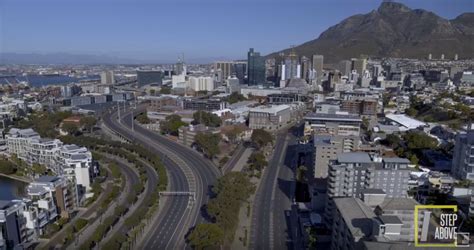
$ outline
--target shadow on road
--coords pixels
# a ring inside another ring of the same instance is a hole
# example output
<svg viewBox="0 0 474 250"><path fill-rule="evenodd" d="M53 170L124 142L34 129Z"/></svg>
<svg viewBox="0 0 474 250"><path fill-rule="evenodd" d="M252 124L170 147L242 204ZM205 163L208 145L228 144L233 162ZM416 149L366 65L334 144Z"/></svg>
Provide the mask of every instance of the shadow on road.
<svg viewBox="0 0 474 250"><path fill-rule="evenodd" d="M287 198L291 200L293 196L290 192L291 192L291 189L292 181L288 180L283 180L285 179L278 178L277 180L278 188L284 193Z"/></svg>

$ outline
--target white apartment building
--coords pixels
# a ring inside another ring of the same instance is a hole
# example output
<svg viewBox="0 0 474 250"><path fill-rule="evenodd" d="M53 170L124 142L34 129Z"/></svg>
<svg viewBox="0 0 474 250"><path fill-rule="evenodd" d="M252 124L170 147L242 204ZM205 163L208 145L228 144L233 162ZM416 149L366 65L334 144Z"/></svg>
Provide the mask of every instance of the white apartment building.
<svg viewBox="0 0 474 250"><path fill-rule="evenodd" d="M45 226L49 223L53 221L59 216L68 219L73 210L77 200L77 190L75 185L65 177L53 176L41 176L27 186L27 195L32 201L32 207L36 208L38 216L37 217L38 222L35 228L42 234Z"/></svg>
<svg viewBox="0 0 474 250"><path fill-rule="evenodd" d="M188 80L189 84L188 83L189 87L195 91L213 91L215 88L214 80L212 77L208 76L190 76Z"/></svg>
<svg viewBox="0 0 474 250"><path fill-rule="evenodd" d="M452 166L451 171L452 175L457 178L462 180L466 179L474 181L474 130L470 124L466 133L459 133L456 135Z"/></svg>
<svg viewBox="0 0 474 250"><path fill-rule="evenodd" d="M38 133L31 129L20 129L12 128L6 136L6 141L8 153L12 154L16 154L18 158L31 165L37 163L46 166L58 175L65 175L77 185L80 193L87 192L91 189L90 185L91 179L95 172L92 162L92 154L84 147L79 147L75 145L66 145L57 139L44 139L40 137Z"/></svg>

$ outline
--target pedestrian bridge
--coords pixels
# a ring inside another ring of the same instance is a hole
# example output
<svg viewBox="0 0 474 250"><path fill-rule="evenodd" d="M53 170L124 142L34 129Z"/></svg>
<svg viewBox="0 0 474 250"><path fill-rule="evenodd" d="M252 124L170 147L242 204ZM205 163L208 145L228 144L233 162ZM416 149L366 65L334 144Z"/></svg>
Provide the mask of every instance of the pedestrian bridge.
<svg viewBox="0 0 474 250"><path fill-rule="evenodd" d="M177 191L174 192L170 191L165 191L163 192L159 192L159 195L162 196L189 196L194 202L195 198L195 192Z"/></svg>

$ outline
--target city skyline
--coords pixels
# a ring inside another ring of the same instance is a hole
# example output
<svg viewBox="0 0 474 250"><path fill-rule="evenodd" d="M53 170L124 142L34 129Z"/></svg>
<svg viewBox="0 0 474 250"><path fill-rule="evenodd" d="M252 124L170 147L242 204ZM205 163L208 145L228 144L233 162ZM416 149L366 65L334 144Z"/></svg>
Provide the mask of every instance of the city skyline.
<svg viewBox="0 0 474 250"><path fill-rule="evenodd" d="M290 2L286 1L272 1L269 8L270 1L257 1L250 8L247 1L241 1L237 3L210 1L195 3L188 1L153 3L149 1L141 1L139 5L128 1L120 1L112 5L110 1L103 1L90 5L85 2L70 1L66 4L55 1L36 3L29 1L4 1L0 4L1 14L1 26L0 53L31 53L48 54L63 53L77 55L89 55L113 57L147 63L174 63L182 52L190 63L207 63L215 60L244 59L248 48L253 47L264 55L317 38L321 32L352 15L366 13L377 8L381 1L327 1L312 3L305 1ZM431 11L444 18L451 19L473 9L473 2L461 0L452 2L446 7L446 1L399 1L414 9L422 8ZM240 19L229 18L230 9L235 16L241 15ZM311 8L301 8L301 2ZM32 8L21 8L26 3ZM75 15L69 12L74 9ZM233 22L225 22L226 18ZM163 9L170 11L159 11Z"/></svg>

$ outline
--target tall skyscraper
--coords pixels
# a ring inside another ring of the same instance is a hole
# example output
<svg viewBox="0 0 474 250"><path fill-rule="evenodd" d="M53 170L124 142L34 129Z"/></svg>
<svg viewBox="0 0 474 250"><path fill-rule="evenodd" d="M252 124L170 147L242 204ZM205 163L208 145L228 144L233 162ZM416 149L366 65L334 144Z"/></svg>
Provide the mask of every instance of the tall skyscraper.
<svg viewBox="0 0 474 250"><path fill-rule="evenodd" d="M474 182L474 129L471 123L466 133L458 133L455 140L455 146L453 154L453 159L451 172L453 176L461 180L468 179Z"/></svg>
<svg viewBox="0 0 474 250"><path fill-rule="evenodd" d="M352 58L352 70L356 70L356 72L360 75L362 75L366 69L367 61L367 59L363 58Z"/></svg>
<svg viewBox="0 0 474 250"><path fill-rule="evenodd" d="M219 61L215 63L214 68L217 72L217 70L221 70L222 74L222 81L224 81L232 74L234 67L234 62L230 61Z"/></svg>
<svg viewBox="0 0 474 250"><path fill-rule="evenodd" d="M311 63L309 59L307 57L303 56L301 58L301 78L306 79L304 80L309 80L309 72L311 67Z"/></svg>
<svg viewBox="0 0 474 250"><path fill-rule="evenodd" d="M342 75L347 76L349 77L351 73L351 61L347 60L343 60L339 62L339 66L338 68Z"/></svg>
<svg viewBox="0 0 474 250"><path fill-rule="evenodd" d="M114 76L114 72L112 71L105 71L100 74L101 80L101 84L114 84L115 82Z"/></svg>
<svg viewBox="0 0 474 250"><path fill-rule="evenodd" d="M261 56L259 52L255 52L253 48L250 48L249 52L248 53L248 59L247 63L248 71L247 75L248 77L248 85L255 85L264 84L265 82L265 61L263 57Z"/></svg>
<svg viewBox="0 0 474 250"><path fill-rule="evenodd" d="M174 69L174 74L177 75L186 75L186 66L184 60L184 55L183 53L182 58L178 57L178 62L175 64Z"/></svg>
<svg viewBox="0 0 474 250"><path fill-rule="evenodd" d="M239 83L243 85L244 81L247 71L247 62L243 61L237 61L239 62L235 62L233 66L233 70L232 74L233 74L239 79Z"/></svg>
<svg viewBox="0 0 474 250"><path fill-rule="evenodd" d="M282 78L282 80L300 78L300 74L299 70L300 66L298 60L298 58L295 52L293 50L289 55L289 56L285 58L284 63L285 67L285 79Z"/></svg>
<svg viewBox="0 0 474 250"><path fill-rule="evenodd" d="M313 68L316 72L316 78L318 83L321 83L322 73L323 75L323 70L324 56L322 55L313 55L312 62L312 66Z"/></svg>

